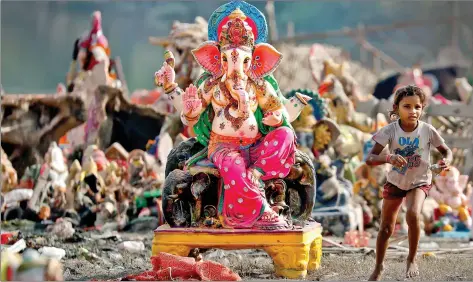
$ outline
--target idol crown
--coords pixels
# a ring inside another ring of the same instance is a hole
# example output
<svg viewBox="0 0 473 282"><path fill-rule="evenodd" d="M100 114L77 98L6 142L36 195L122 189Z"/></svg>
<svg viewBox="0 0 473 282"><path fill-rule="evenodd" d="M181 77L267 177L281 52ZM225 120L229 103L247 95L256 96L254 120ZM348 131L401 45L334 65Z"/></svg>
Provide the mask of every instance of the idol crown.
<svg viewBox="0 0 473 282"><path fill-rule="evenodd" d="M255 40L254 35L251 28L245 21L247 17L238 7L228 16L229 20L222 28L219 40L219 44L221 48L226 47L235 48L247 46L251 49L254 47Z"/></svg>
<svg viewBox="0 0 473 282"><path fill-rule="evenodd" d="M234 19L238 18L242 20L245 20L247 18L245 14L241 11L239 7L238 7L229 15L229 19Z"/></svg>

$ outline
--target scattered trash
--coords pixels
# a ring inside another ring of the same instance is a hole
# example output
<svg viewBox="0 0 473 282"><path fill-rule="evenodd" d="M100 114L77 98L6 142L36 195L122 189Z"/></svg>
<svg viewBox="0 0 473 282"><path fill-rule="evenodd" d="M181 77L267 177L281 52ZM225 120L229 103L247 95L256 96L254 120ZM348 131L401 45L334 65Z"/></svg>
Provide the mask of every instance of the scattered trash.
<svg viewBox="0 0 473 282"><path fill-rule="evenodd" d="M60 248L52 247L43 247L38 250L40 254L59 260L61 260L66 254L65 250Z"/></svg>
<svg viewBox="0 0 473 282"><path fill-rule="evenodd" d="M108 255L111 260L116 260L114 261L121 260L123 259L123 257L120 253L114 252L109 252Z"/></svg>
<svg viewBox="0 0 473 282"><path fill-rule="evenodd" d="M435 250L440 248L441 247L437 244L439 243L433 242L426 242L424 243L420 243L419 245L419 249L424 250Z"/></svg>
<svg viewBox="0 0 473 282"><path fill-rule="evenodd" d="M371 235L370 233L363 231L359 231L353 230L345 233L344 242L344 244L349 245L353 247L364 247L368 246Z"/></svg>
<svg viewBox="0 0 473 282"><path fill-rule="evenodd" d="M69 243L74 243L81 242L85 241L85 240L84 236L76 232L72 235L72 236L64 240L64 242Z"/></svg>
<svg viewBox="0 0 473 282"><path fill-rule="evenodd" d="M90 251L84 248L80 248L79 251L80 255L81 255L88 260L92 260L90 259L97 260L101 258L96 255L96 254L89 252Z"/></svg>
<svg viewBox="0 0 473 282"><path fill-rule="evenodd" d="M66 220L62 220L58 222L57 222L53 225L47 228L52 234L57 236L59 238L63 239L67 239L71 238L74 234L75 233L75 229L73 227L71 222Z"/></svg>
<svg viewBox="0 0 473 282"><path fill-rule="evenodd" d="M129 252L141 252L145 250L145 247L143 242L135 241L125 241L121 243L118 246L120 249L125 250Z"/></svg>
<svg viewBox="0 0 473 282"><path fill-rule="evenodd" d="M225 258L225 253L224 251L220 249L217 249L205 255L205 259L218 261L218 260L223 258L224 256Z"/></svg>
<svg viewBox="0 0 473 282"><path fill-rule="evenodd" d="M324 278L329 278L334 277L340 275L337 273L334 272L324 275Z"/></svg>
<svg viewBox="0 0 473 282"><path fill-rule="evenodd" d="M4 195L4 202L7 207L15 204L21 201L31 199L31 198L33 194L33 190L31 189L18 189L17 187L17 189L10 191Z"/></svg>
<svg viewBox="0 0 473 282"><path fill-rule="evenodd" d="M470 243L463 243L459 245L459 246L463 248L468 247L473 247L473 241L468 242Z"/></svg>
<svg viewBox="0 0 473 282"><path fill-rule="evenodd" d="M325 243L329 245L330 247L330 245L338 247L343 249L347 249L347 247L342 245L343 244L340 244L328 238L322 238L323 243ZM325 245L326 244L322 245L325 246Z"/></svg>
<svg viewBox="0 0 473 282"><path fill-rule="evenodd" d="M115 240L120 239L120 235L117 233L119 232L113 231L108 230L101 234L91 234L91 238L94 239L110 239Z"/></svg>
<svg viewBox="0 0 473 282"><path fill-rule="evenodd" d="M7 250L13 253L18 253L25 249L26 249L26 243L24 239L21 239L9 247L8 248Z"/></svg>
<svg viewBox="0 0 473 282"><path fill-rule="evenodd" d="M436 257L435 253L431 252L427 252L423 254L422 257L425 258L434 258Z"/></svg>
<svg viewBox="0 0 473 282"><path fill-rule="evenodd" d="M145 216L134 219L130 222L126 229L131 231L134 232L140 232L152 230L156 229L159 225L159 220L157 217L151 216Z"/></svg>
<svg viewBox="0 0 473 282"><path fill-rule="evenodd" d="M1 240L1 244L4 245L4 244L8 244L13 237L14 235L14 233L10 232L5 232L0 235Z"/></svg>
<svg viewBox="0 0 473 282"><path fill-rule="evenodd" d="M400 236L396 238L390 240L389 243L389 244L393 244L397 243L399 245L403 243L407 238L408 240L408 235L403 235L401 236Z"/></svg>

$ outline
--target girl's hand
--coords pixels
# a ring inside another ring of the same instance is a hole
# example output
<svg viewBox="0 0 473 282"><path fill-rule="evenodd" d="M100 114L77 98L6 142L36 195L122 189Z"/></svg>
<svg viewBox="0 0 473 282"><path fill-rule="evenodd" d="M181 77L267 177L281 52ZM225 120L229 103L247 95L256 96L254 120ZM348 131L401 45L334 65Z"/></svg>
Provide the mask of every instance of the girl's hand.
<svg viewBox="0 0 473 282"><path fill-rule="evenodd" d="M438 161L438 163L439 167L443 170L448 170L449 165L450 165L447 159L445 158L441 159L443 160Z"/></svg>
<svg viewBox="0 0 473 282"><path fill-rule="evenodd" d="M394 166L400 168L408 164L407 163L407 162L404 157L403 157L399 155L392 155L392 154L388 156L388 163L389 163Z"/></svg>

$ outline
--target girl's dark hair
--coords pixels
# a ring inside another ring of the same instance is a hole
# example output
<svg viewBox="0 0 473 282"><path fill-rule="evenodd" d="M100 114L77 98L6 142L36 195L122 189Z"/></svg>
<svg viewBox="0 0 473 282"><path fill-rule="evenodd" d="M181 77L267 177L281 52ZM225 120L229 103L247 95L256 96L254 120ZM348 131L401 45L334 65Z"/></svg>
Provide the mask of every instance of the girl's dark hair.
<svg viewBox="0 0 473 282"><path fill-rule="evenodd" d="M398 89L395 93L394 101L393 106L393 110L389 112L390 119L394 119L399 118L399 112L398 114L399 105L403 98L413 96L418 96L421 102L423 107L425 106L425 102L426 96L422 89L414 85L407 85L409 86L402 87Z"/></svg>

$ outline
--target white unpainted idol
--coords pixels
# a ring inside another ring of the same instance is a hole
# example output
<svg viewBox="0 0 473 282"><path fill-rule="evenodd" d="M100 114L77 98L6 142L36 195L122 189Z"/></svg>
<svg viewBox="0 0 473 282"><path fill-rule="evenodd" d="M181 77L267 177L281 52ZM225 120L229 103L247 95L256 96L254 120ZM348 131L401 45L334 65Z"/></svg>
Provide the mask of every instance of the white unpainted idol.
<svg viewBox="0 0 473 282"><path fill-rule="evenodd" d="M165 166L166 168L167 159L171 150L173 149L173 143L172 139L168 133L164 133L160 138L157 150L158 154L158 158L160 161L162 165L161 166L162 171L164 172Z"/></svg>

